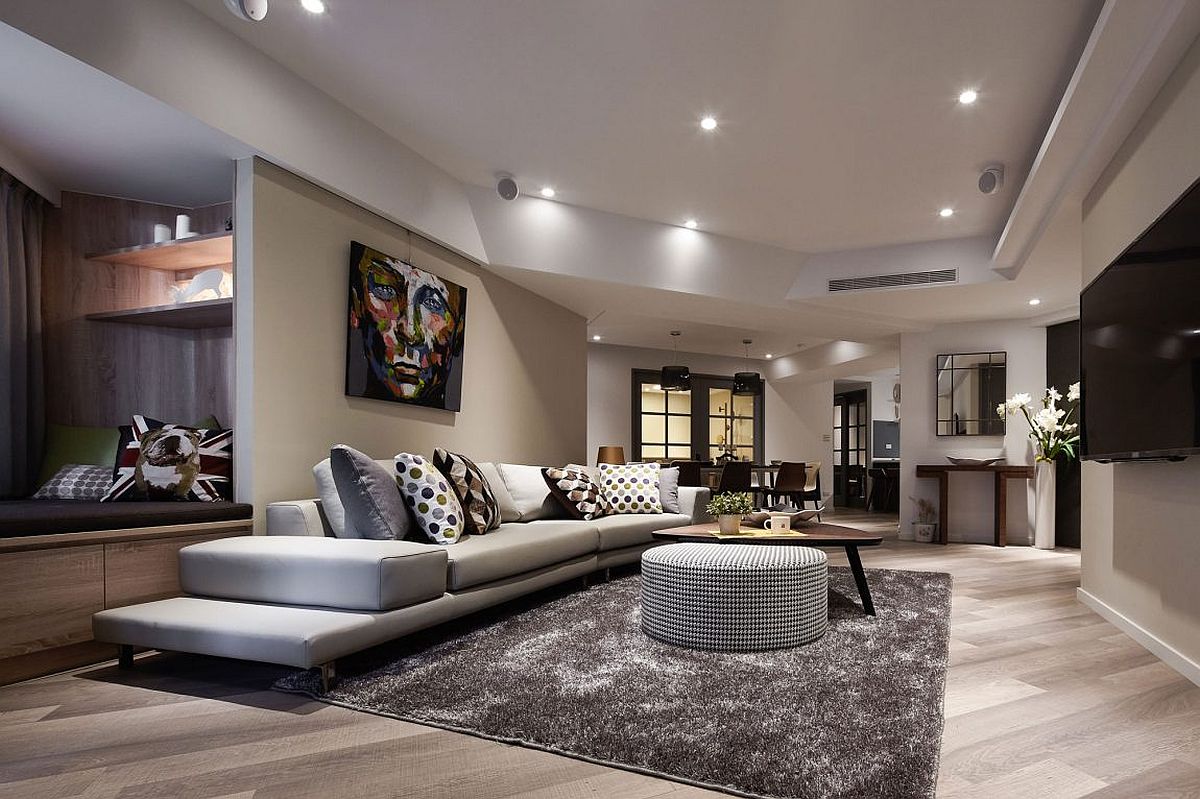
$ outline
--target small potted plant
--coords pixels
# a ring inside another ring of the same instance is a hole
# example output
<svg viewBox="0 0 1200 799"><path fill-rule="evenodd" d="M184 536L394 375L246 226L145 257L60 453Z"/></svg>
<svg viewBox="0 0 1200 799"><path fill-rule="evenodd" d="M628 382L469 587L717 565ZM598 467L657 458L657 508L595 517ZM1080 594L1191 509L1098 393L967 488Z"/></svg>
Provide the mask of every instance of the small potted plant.
<svg viewBox="0 0 1200 799"><path fill-rule="evenodd" d="M937 527L937 512L932 502L926 499L910 497L916 507L916 518L912 524L914 533L914 537L917 542L932 543Z"/></svg>
<svg viewBox="0 0 1200 799"><path fill-rule="evenodd" d="M727 535L734 535L740 533L740 523L743 516L750 513L754 510L752 496L748 493L728 492L714 495L708 504L706 509L709 514L717 517L720 533Z"/></svg>

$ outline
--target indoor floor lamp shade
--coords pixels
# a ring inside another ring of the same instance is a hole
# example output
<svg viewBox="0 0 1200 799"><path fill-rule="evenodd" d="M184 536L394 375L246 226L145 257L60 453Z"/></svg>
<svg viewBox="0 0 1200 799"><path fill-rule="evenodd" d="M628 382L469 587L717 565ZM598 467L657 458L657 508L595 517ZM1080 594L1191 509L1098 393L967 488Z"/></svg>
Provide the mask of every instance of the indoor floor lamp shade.
<svg viewBox="0 0 1200 799"><path fill-rule="evenodd" d="M622 446L608 445L604 445L599 447L596 459L596 464L607 464L624 465L626 462L624 450Z"/></svg>

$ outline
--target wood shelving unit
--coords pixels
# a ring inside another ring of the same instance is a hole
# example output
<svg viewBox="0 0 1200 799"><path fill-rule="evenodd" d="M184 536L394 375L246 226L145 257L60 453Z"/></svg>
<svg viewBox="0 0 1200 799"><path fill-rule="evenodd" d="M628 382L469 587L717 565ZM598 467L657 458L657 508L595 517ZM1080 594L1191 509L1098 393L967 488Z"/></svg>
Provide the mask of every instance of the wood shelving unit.
<svg viewBox="0 0 1200 799"><path fill-rule="evenodd" d="M88 314L86 318L90 320L187 329L197 329L227 327L233 324L233 298L214 299L173 305L164 305Z"/></svg>
<svg viewBox="0 0 1200 799"><path fill-rule="evenodd" d="M115 263L175 272L226 265L233 263L233 232L219 232L164 242L139 245L85 255L86 259L110 263Z"/></svg>

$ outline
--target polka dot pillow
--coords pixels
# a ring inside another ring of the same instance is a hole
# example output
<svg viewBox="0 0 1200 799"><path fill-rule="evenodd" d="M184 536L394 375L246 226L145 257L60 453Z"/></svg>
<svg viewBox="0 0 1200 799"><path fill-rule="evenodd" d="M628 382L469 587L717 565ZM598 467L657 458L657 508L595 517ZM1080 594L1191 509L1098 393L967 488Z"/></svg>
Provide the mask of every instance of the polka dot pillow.
<svg viewBox="0 0 1200 799"><path fill-rule="evenodd" d="M398 481L404 501L412 511L418 526L432 542L440 544L453 544L463 536L464 518L460 503L442 474L422 456L400 452L394 459Z"/></svg>
<svg viewBox="0 0 1200 799"><path fill-rule="evenodd" d="M659 474L660 466L656 463L622 465L604 464L599 465L601 487L609 506L609 514L662 514L663 510L660 497Z"/></svg>

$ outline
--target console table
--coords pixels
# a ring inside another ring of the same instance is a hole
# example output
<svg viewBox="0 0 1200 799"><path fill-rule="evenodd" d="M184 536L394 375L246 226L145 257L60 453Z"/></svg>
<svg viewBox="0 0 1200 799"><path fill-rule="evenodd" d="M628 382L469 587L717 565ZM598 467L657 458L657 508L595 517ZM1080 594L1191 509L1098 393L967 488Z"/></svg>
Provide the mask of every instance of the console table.
<svg viewBox="0 0 1200 799"><path fill-rule="evenodd" d="M916 465L916 478L937 478L939 491L939 544L948 544L948 515L949 477L951 473L964 472L984 472L993 474L994 488L994 545L1000 547L1006 546L1007 540L1006 520L1007 504L1007 484L1010 479L1028 480L1034 478L1033 466L997 464L988 466L976 465L935 464L931 465Z"/></svg>

